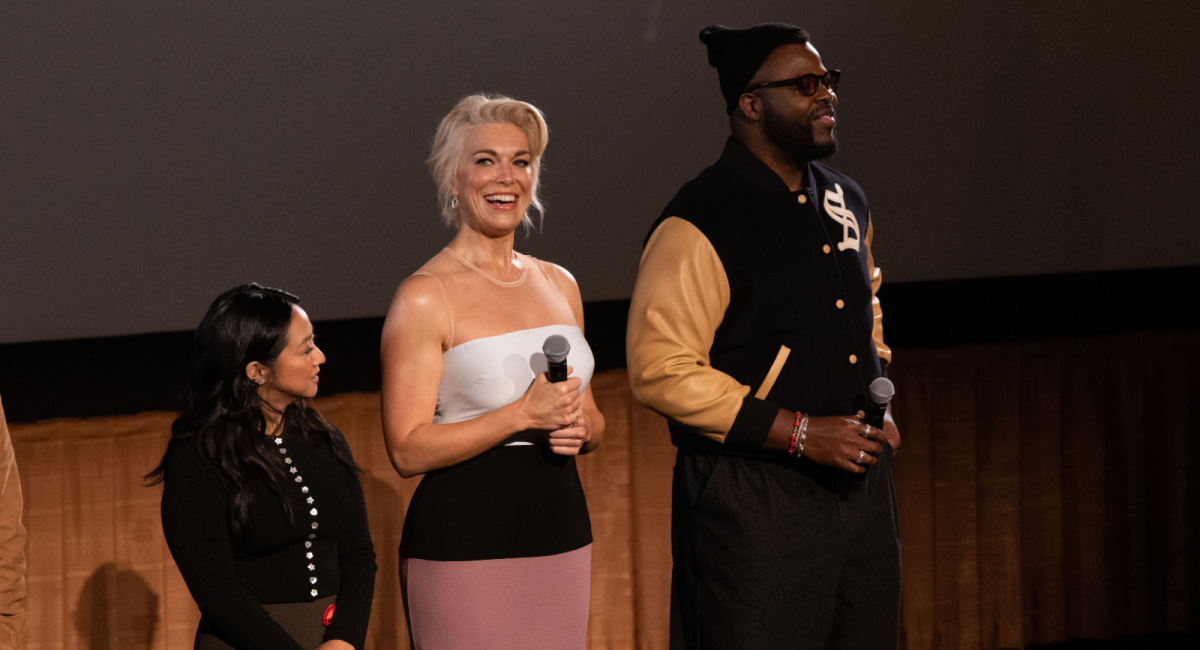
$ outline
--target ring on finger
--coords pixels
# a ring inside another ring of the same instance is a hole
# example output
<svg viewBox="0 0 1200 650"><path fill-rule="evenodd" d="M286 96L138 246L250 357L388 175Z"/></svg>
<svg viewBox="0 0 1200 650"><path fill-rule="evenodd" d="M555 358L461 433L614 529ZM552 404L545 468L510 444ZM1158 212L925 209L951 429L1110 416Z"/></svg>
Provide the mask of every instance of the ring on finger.
<svg viewBox="0 0 1200 650"><path fill-rule="evenodd" d="M863 462L865 455L865 451L860 449L858 457L853 462L857 464L861 464Z"/></svg>
<svg viewBox="0 0 1200 650"><path fill-rule="evenodd" d="M862 436L866 438L870 438L871 430L871 425L867 424Z"/></svg>

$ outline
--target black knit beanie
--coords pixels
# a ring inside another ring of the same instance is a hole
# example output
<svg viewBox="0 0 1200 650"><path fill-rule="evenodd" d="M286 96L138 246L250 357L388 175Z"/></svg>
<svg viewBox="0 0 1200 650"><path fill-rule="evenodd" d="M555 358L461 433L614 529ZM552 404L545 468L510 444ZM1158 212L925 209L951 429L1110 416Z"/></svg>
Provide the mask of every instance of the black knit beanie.
<svg viewBox="0 0 1200 650"><path fill-rule="evenodd" d="M726 112L731 113L737 105L738 99L767 57L780 45L793 43L804 44L808 42L809 36L801 27L779 23L765 23L742 29L734 29L720 25L707 26L700 33L699 38L708 47L708 63L718 70L721 91L727 105Z"/></svg>

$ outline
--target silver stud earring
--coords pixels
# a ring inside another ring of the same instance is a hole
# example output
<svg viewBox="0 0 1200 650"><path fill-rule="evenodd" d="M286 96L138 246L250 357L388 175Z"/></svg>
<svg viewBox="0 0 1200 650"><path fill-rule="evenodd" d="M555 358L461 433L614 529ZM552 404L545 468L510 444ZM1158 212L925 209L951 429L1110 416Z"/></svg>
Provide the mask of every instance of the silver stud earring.
<svg viewBox="0 0 1200 650"><path fill-rule="evenodd" d="M451 202L450 206L453 210L457 208L459 203L458 196L454 195Z"/></svg>

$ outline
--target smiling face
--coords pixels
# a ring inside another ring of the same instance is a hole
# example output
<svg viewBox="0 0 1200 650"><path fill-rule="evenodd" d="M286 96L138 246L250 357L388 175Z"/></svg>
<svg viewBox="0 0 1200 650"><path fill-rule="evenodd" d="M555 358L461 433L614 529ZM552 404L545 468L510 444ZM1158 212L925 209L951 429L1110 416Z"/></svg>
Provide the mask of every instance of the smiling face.
<svg viewBox="0 0 1200 650"><path fill-rule="evenodd" d="M762 100L762 126L764 137L798 165L832 156L837 150L836 120L837 96L823 84L818 84L816 92L811 96L806 96L794 86L765 88L754 91ZM751 86L760 83L798 77L807 74L824 74L826 70L817 51L809 44L785 44L775 49L765 61L752 81Z"/></svg>
<svg viewBox="0 0 1200 650"><path fill-rule="evenodd" d="M512 123L490 123L473 127L465 138L462 152L459 159L453 194L459 201L458 211L460 227L470 228L490 236L510 235L521 222L531 202L535 183L531 154L527 138L522 129Z"/></svg>
<svg viewBox="0 0 1200 650"><path fill-rule="evenodd" d="M281 413L291 404L301 399L314 397L318 390L320 364L325 363L325 355L315 345L312 325L303 309L293 304L286 347L269 366L247 367L252 379L261 380L258 390L262 399ZM255 366L256 361L249 366ZM252 373L258 373L258 378Z"/></svg>

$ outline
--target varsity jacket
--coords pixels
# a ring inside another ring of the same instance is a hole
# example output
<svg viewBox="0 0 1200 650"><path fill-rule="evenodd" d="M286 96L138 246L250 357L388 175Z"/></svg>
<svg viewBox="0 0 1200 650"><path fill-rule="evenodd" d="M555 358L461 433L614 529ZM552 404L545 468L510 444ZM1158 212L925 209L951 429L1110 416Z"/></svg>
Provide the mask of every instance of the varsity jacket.
<svg viewBox="0 0 1200 650"><path fill-rule="evenodd" d="M669 418L673 443L680 447L742 455L778 457L762 448L780 408L812 415L854 415L865 407L868 383L880 375L892 352L883 342L881 309L875 295L882 279L870 251L872 229L866 197L856 182L820 162L809 163L803 189L793 193L779 176L741 144L730 138L720 159L682 187L651 228L645 244L631 305L627 336L627 361L632 392L641 403Z"/></svg>

